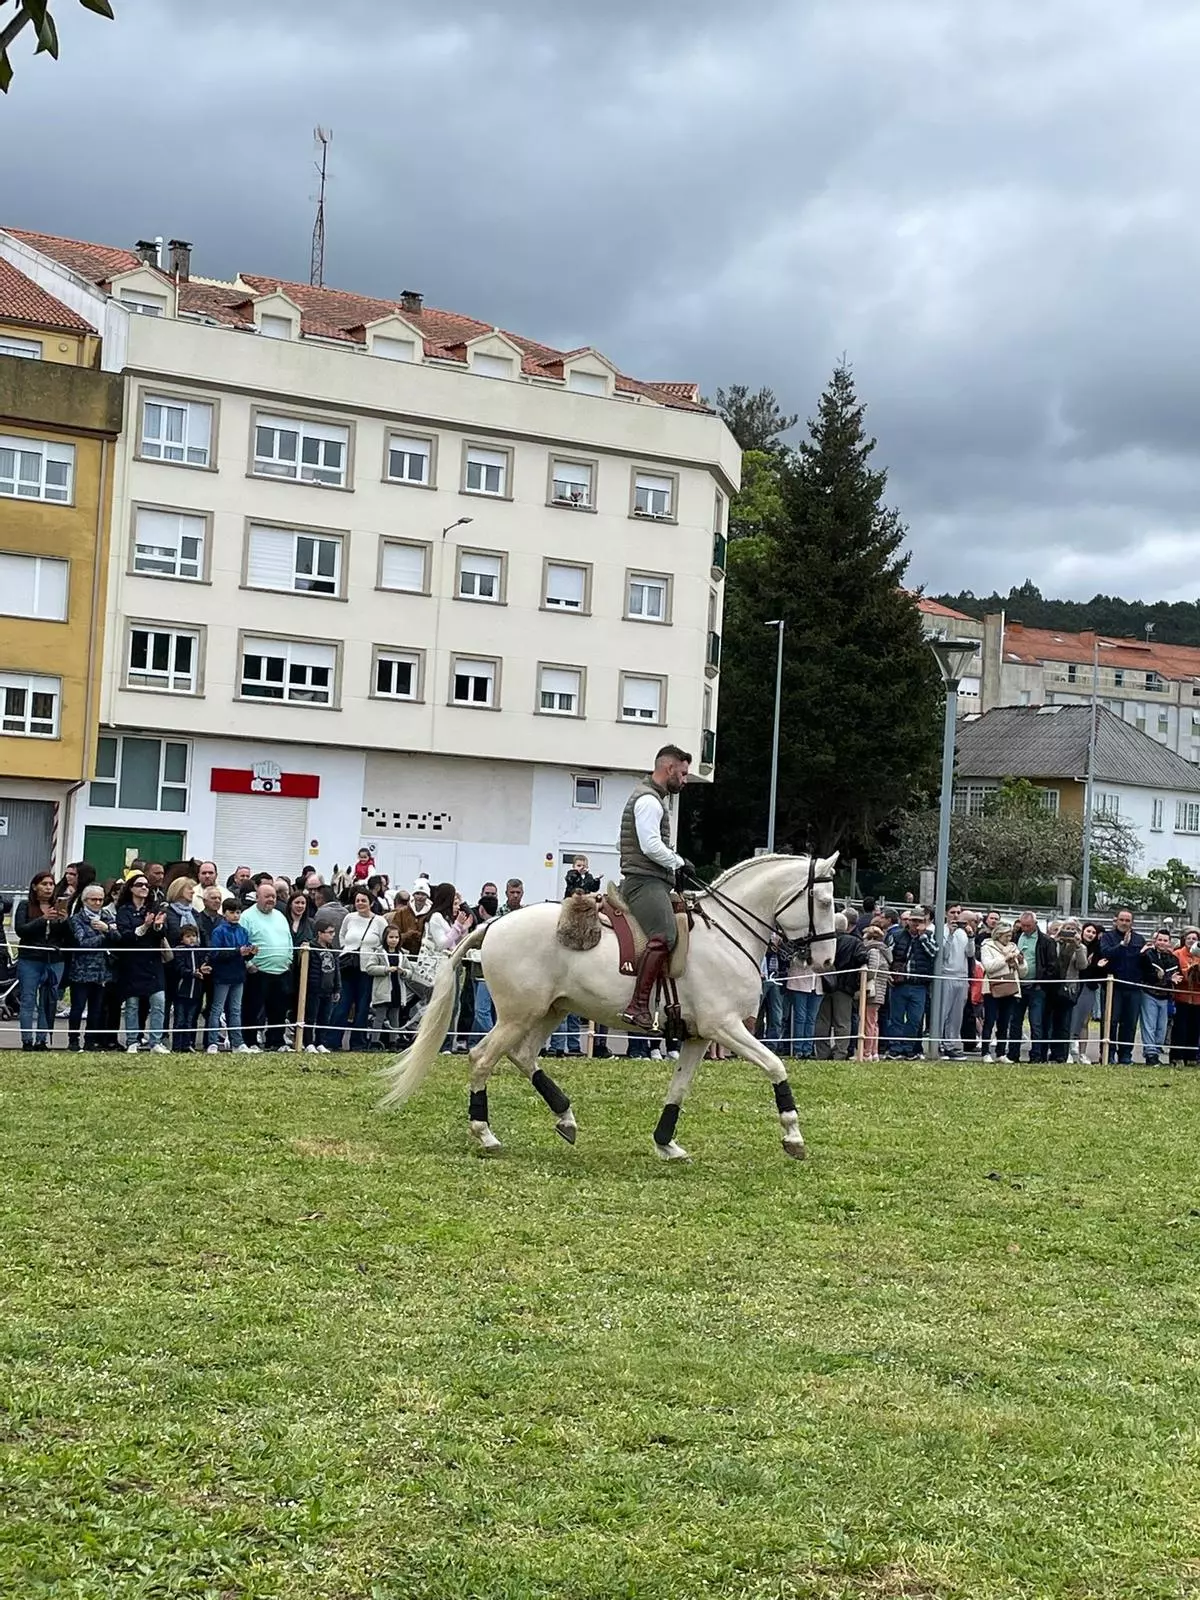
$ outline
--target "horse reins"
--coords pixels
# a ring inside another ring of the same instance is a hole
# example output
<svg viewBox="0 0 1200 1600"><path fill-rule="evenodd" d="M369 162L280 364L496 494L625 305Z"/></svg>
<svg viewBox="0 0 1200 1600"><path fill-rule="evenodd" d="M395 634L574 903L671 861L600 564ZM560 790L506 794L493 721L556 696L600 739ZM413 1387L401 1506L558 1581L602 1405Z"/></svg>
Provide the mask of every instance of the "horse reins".
<svg viewBox="0 0 1200 1600"><path fill-rule="evenodd" d="M691 872L689 877L755 939L765 938L766 943L784 932L779 926L779 916L806 895L809 933L796 939L782 937L778 953L789 962L798 959L810 964L812 945L837 939L836 932L815 933L815 888L817 884L833 884L832 876L816 877L815 858L809 855L807 881L775 911L773 921L768 921ZM761 963L737 938L719 924L705 918L706 924L714 927L736 947L757 969Z"/></svg>

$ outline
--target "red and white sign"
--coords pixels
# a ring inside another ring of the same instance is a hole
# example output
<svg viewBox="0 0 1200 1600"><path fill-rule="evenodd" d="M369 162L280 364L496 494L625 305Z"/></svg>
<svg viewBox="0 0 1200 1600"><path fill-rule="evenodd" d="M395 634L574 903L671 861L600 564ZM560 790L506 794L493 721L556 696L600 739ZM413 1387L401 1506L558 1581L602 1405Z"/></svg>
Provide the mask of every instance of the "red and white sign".
<svg viewBox="0 0 1200 1600"><path fill-rule="evenodd" d="M320 777L314 774L286 773L274 761L262 761L247 769L212 768L209 786L214 793L259 794L312 799L320 796Z"/></svg>

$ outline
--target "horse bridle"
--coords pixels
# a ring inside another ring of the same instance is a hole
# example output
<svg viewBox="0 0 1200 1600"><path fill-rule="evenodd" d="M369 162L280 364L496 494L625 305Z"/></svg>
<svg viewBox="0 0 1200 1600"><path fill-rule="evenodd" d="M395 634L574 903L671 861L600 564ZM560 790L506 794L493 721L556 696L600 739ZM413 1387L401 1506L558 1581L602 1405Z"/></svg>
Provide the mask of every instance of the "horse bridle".
<svg viewBox="0 0 1200 1600"><path fill-rule="evenodd" d="M808 857L808 873L806 881L794 894L775 910L772 922L768 921L695 875L689 874L694 882L720 905L755 939L765 938L767 942L778 936L780 957L789 963L798 959L810 965L812 948L816 944L836 939L836 932L815 933L815 887L819 884L833 884L833 876L816 876L814 856ZM809 934L793 939L787 937L779 923L779 917L803 897L807 897ZM759 962L729 931L713 924L758 968Z"/></svg>

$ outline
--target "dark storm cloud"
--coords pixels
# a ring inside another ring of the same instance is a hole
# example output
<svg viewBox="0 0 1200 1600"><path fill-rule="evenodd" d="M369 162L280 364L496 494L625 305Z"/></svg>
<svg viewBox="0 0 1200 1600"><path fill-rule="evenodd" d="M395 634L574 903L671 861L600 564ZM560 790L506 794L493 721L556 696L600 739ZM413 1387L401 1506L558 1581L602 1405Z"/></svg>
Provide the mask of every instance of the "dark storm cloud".
<svg viewBox="0 0 1200 1600"><path fill-rule="evenodd" d="M314 188L311 128L318 121L334 127L327 279L373 293L420 287L431 300L562 345L594 343L637 375L772 384L792 409L809 412L834 360L850 355L912 540L914 580L982 591L1033 576L1049 591L1194 594L1187 557L1200 539L1200 331L1193 305L1200 241L1191 189L1198 144L1191 109L1200 20L1179 0L1060 1L1039 11L1000 0L761 0L738 9L721 0L450 0L430 8L403 0L263 0L253 8L227 0L119 0L115 25L63 8L61 64L19 56L17 81L0 117L7 147L3 215L13 223L121 243L154 232L193 238L198 270L225 276L240 268L305 279Z"/></svg>

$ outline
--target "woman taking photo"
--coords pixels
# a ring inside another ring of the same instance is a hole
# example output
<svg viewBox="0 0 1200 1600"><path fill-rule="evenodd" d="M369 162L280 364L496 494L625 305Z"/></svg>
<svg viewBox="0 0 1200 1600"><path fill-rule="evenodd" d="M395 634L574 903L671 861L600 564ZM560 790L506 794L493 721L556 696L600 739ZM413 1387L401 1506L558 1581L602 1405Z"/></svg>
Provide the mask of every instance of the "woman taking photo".
<svg viewBox="0 0 1200 1600"><path fill-rule="evenodd" d="M150 903L150 885L144 873L138 871L126 883L117 901L117 943L125 949L116 959L124 1014L125 1046L127 1053L137 1053L139 1049L139 1005L145 1000L147 1008L147 1045L152 1053L170 1053L163 1041L165 1014L164 967L171 951L165 937L166 909L155 909Z"/></svg>
<svg viewBox="0 0 1200 1600"><path fill-rule="evenodd" d="M73 943L64 900L56 900L53 873L43 872L32 878L27 897L19 902L14 910L13 925L18 942L17 975L19 982L19 1018L23 1051L48 1050L52 1037L58 998L58 974L63 961L62 947Z"/></svg>
<svg viewBox="0 0 1200 1600"><path fill-rule="evenodd" d="M1026 958L1014 943L1011 924L997 923L981 947L980 958L989 992L995 1003L996 1031L996 1054L985 1053L982 1061L1007 1060L1013 1063L1019 1062L1021 1049L1020 1012L1015 1009L1021 994L1020 980L1027 972Z"/></svg>

